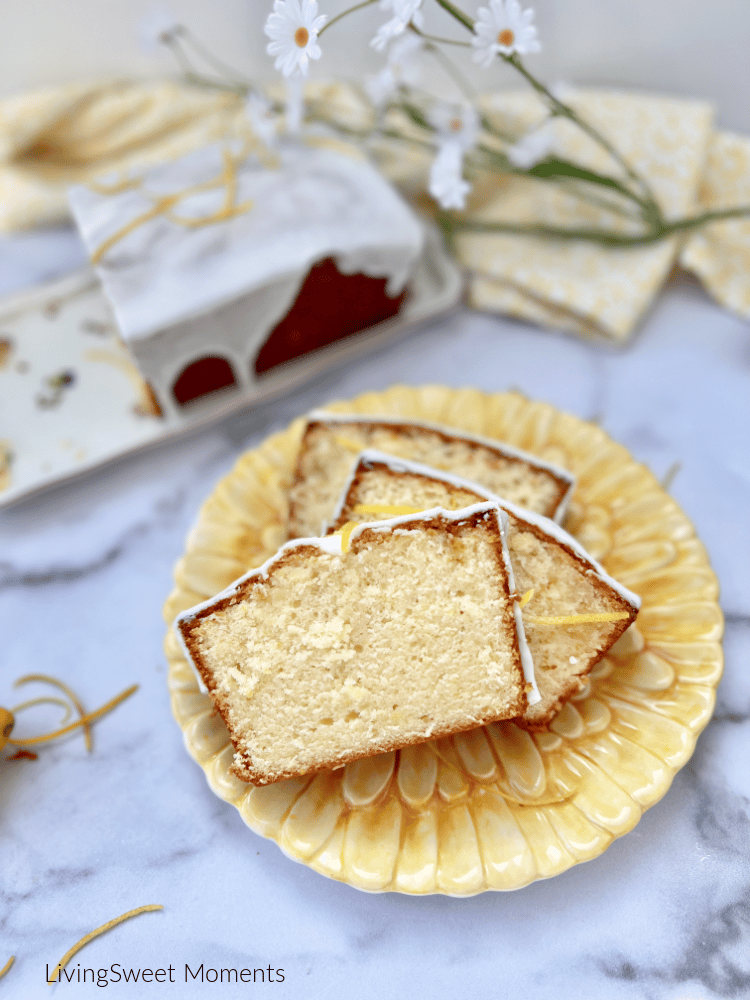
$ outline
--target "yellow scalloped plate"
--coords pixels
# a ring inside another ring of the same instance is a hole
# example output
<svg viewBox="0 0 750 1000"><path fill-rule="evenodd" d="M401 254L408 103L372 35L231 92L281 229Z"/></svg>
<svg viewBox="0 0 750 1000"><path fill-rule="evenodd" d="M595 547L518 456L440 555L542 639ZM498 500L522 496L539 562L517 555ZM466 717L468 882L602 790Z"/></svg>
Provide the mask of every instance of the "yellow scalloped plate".
<svg viewBox="0 0 750 1000"><path fill-rule="evenodd" d="M203 694L170 629L166 640L172 708L192 757L199 761L215 794L234 805L252 830L275 840L287 855L327 876L364 890L465 896L488 890L512 890L600 855L612 841L633 828L645 810L665 794L711 716L722 667L722 616L717 603L717 582L690 522L652 475L598 427L516 394L488 395L472 390L396 387L329 406L334 411L404 415L443 423L505 441L572 470L579 479L567 526L611 574L643 597L638 621L591 673L589 683L559 714L546 732L531 735L510 723L498 723L424 745L355 762L339 770L258 788L242 783L229 772L233 753L226 729ZM287 494L303 424L301 419L244 455L207 500L175 571L176 587L163 609L168 623L182 610L206 599L270 556L284 539Z"/></svg>

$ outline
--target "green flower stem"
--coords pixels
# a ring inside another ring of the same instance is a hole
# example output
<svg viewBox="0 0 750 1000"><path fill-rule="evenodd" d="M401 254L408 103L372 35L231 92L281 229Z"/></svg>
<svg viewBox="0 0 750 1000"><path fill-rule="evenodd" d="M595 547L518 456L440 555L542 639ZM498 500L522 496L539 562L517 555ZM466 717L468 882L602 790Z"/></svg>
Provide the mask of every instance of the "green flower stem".
<svg viewBox="0 0 750 1000"><path fill-rule="evenodd" d="M634 214L632 210L632 202L618 203L597 195L588 187L581 187L581 182L575 178L558 178L557 182L565 193L575 197L592 205L620 216L634 222L642 221L642 216Z"/></svg>
<svg viewBox="0 0 750 1000"><path fill-rule="evenodd" d="M474 21L467 15L452 3L451 0L435 0L438 4L465 27L473 33L474 29Z"/></svg>
<svg viewBox="0 0 750 1000"><path fill-rule="evenodd" d="M642 202L633 196L631 190L618 179L595 171L583 170L575 163L561 158L555 158L554 162L557 167L568 168L567 173L563 174L559 171L546 173L544 169L551 161L543 161L529 170L515 167L504 152L481 146L482 151L492 160L499 171L540 181L558 183L573 180L579 183L591 184L593 188L603 187L616 192L629 200L634 201L640 206Z"/></svg>
<svg viewBox="0 0 750 1000"><path fill-rule="evenodd" d="M454 220L446 216L441 216L441 225L455 234L463 231L490 234L504 234L535 237L545 239L577 240L589 242L612 248L630 248L654 243L668 235L665 231L654 231L633 236L619 234L593 227L560 227L541 224L505 223L482 222L478 220Z"/></svg>
<svg viewBox="0 0 750 1000"><path fill-rule="evenodd" d="M426 40L436 43L457 46L465 48L472 48L471 43L463 41L445 38L438 36L436 36L423 32L412 24L409 24L410 29Z"/></svg>
<svg viewBox="0 0 750 1000"><path fill-rule="evenodd" d="M736 218L750 217L750 205L744 206L735 206L724 209L710 210L698 215L675 220L666 223L667 228L673 232L692 229L714 222L723 221Z"/></svg>
<svg viewBox="0 0 750 1000"><path fill-rule="evenodd" d="M238 82L228 82L222 79L210 77L197 71L184 50L178 36L165 42L183 73L186 81L192 85L204 89L221 90L237 94L244 97L254 89L250 83Z"/></svg>
<svg viewBox="0 0 750 1000"><path fill-rule="evenodd" d="M190 44L195 51L201 57L218 72L223 74L239 83L243 83L250 86L250 82L244 74L234 69L220 59L188 28L181 26L180 37L184 38L187 43Z"/></svg>
<svg viewBox="0 0 750 1000"><path fill-rule="evenodd" d="M439 216L441 227L454 234L464 231L484 233L499 233L537 237L545 239L581 240L613 248L631 248L653 244L682 232L689 231L712 222L741 217L750 217L750 206L738 206L732 208L707 212L667 222L663 221L640 234L631 235L619 234L594 227L561 227L536 224L489 222L467 219L456 219L444 213Z"/></svg>
<svg viewBox="0 0 750 1000"><path fill-rule="evenodd" d="M480 143L476 148L482 156L474 158L470 155L469 162L476 158L479 167L485 170L495 171L501 174L523 177L531 180L556 183L569 194L592 205L607 210L636 222L642 222L642 215L635 215L627 209L633 202L618 203L602 197L594 193L594 187L581 178L556 176L551 177L532 175L522 168L514 167L505 154L499 151Z"/></svg>
<svg viewBox="0 0 750 1000"><path fill-rule="evenodd" d="M322 36L327 30L340 20L357 11L378 2L378 0L361 0L363 1L331 18L321 29L318 33L318 37Z"/></svg>
<svg viewBox="0 0 750 1000"><path fill-rule="evenodd" d="M599 131L578 115L574 109L558 99L526 69L517 53L503 57L504 61L515 68L540 95L546 99L554 114L566 117L573 122L583 131L609 153L625 172L629 179L641 190L643 198L630 191L630 196L641 205L645 217L655 221L662 221L661 211L648 184L630 165L614 146ZM439 5L470 31L474 32L474 21L449 0L435 0Z"/></svg>
<svg viewBox="0 0 750 1000"><path fill-rule="evenodd" d="M549 104L554 114L568 118L606 151L619 164L631 181L639 187L646 198L635 198L644 208L661 215L660 210L646 181L640 176L607 138L577 113L574 109L557 98L526 69L517 53L503 57L508 64L512 65Z"/></svg>

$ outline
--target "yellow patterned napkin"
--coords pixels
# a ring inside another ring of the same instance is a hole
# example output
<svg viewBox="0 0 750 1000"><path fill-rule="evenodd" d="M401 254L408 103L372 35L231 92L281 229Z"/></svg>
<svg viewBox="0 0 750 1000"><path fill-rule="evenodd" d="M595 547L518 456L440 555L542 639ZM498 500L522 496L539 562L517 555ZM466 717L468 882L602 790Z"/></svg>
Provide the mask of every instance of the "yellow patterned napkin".
<svg viewBox="0 0 750 1000"><path fill-rule="evenodd" d="M239 122L246 122L241 99L231 94L204 91L175 83L159 81L117 81L101 84L73 84L18 96L0 103L0 233L68 219L67 187L97 177L128 172L170 160L235 132Z"/></svg>
<svg viewBox="0 0 750 1000"><path fill-rule="evenodd" d="M680 249L676 238L641 248L604 248L580 241L548 240L516 235L468 233L458 238L458 257L469 270L469 302L477 308L507 313L584 336L623 341L628 337L667 276ZM566 99L602 131L650 183L667 217L685 214L693 207L711 133L712 110L707 104L628 93L578 91ZM627 231L629 224L607 209L588 204L554 186L515 176L506 180L488 179L477 186L467 214L483 221L516 221L562 225L603 225ZM555 151L595 170L621 173L608 154L567 120L554 121ZM534 93L511 93L487 98L487 109L500 124L520 132L544 119L545 111Z"/></svg>
<svg viewBox="0 0 750 1000"><path fill-rule="evenodd" d="M693 234L687 243L680 257L681 266L694 272L720 304L750 320L750 217L712 224ZM707 160L698 193L700 208L707 210L720 209L735 205L750 205L750 139L728 133L715 133L711 139Z"/></svg>

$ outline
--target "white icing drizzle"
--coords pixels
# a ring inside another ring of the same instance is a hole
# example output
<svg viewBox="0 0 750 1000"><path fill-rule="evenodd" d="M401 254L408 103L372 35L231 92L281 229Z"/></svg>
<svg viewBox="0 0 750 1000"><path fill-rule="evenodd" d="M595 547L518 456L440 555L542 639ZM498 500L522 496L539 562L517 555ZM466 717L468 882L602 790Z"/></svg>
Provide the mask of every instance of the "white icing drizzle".
<svg viewBox="0 0 750 1000"><path fill-rule="evenodd" d="M279 150L279 167L267 170L250 156L236 166L236 203L252 202L252 207L231 219L205 227L187 227L162 216L144 220L104 256L97 270L116 313L122 336L131 341L154 337L161 330L206 314L255 291L276 285L296 276L300 284L313 263L332 255L344 274L359 272L387 279L387 294L400 293L422 252L425 231L402 198L369 163L331 151L287 144ZM223 174L222 145L214 144L148 170L142 179L142 186L106 196L82 185L69 190L70 205L86 247L92 254L109 238L153 207L156 198L191 189ZM177 212L196 219L216 211L224 196L223 190L195 190Z"/></svg>
<svg viewBox="0 0 750 1000"><path fill-rule="evenodd" d="M640 608L641 600L639 596L630 591L608 574L602 566L590 556L579 542L556 522L539 514L523 509L503 498L498 497L477 483L419 463L395 457L373 449L366 449L359 454L341 497L337 510L336 519L341 515L347 494L358 471L369 463L383 464L395 472L409 472L431 479L444 482L457 488L473 492L495 503L522 522L532 525L564 546L569 548L588 565L589 571L614 590L636 610Z"/></svg>

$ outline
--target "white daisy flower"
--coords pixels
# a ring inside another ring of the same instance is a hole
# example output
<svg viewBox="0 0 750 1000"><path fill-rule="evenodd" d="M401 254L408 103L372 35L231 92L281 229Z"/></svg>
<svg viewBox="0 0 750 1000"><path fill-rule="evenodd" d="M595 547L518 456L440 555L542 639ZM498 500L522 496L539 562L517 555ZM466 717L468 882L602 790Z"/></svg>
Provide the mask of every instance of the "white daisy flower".
<svg viewBox="0 0 750 1000"><path fill-rule="evenodd" d="M421 82L422 67L417 57L423 46L423 41L416 35L411 33L399 38L393 43L389 51L387 64L379 73L366 79L365 86L371 99L376 106L382 106L390 95L401 85L416 86Z"/></svg>
<svg viewBox="0 0 750 1000"><path fill-rule="evenodd" d="M476 145L480 126L478 115L474 107L467 103L462 106L440 103L431 110L429 117L438 134L438 150L430 172L429 191L444 208L463 208L471 185L463 179L463 163L465 153Z"/></svg>
<svg viewBox="0 0 750 1000"><path fill-rule="evenodd" d="M419 8L423 0L381 0L380 9L393 11L393 17L379 28L375 36L369 44L380 52L390 41L403 33L410 22L414 22L417 27L421 27L423 23L423 18Z"/></svg>
<svg viewBox="0 0 750 1000"><path fill-rule="evenodd" d="M472 105L467 103L459 107L455 105L445 103L436 105L431 111L429 117L431 124L437 129L440 144L449 143L456 144L464 153L475 146L479 135L479 120L476 110Z"/></svg>
<svg viewBox="0 0 750 1000"><path fill-rule="evenodd" d="M264 30L266 35L273 40L267 46L268 54L276 57L275 68L281 70L287 78L296 72L307 75L309 59L318 60L322 53L316 41L319 32L327 19L326 15L318 15L318 0L274 0L274 9L267 19Z"/></svg>
<svg viewBox="0 0 750 1000"><path fill-rule="evenodd" d="M525 170L529 169L547 157L553 150L555 142L554 136L547 121L537 128L527 133L505 151L513 166Z"/></svg>
<svg viewBox="0 0 750 1000"><path fill-rule="evenodd" d="M464 209L470 185L462 176L463 155L464 151L458 142L445 141L439 147L436 157L431 166L429 184L429 192L439 203L444 208Z"/></svg>
<svg viewBox="0 0 750 1000"><path fill-rule="evenodd" d="M523 54L538 52L542 49L537 37L537 28L533 25L534 13L532 8L522 9L518 0L489 0L489 7L480 7L474 27L474 36L471 41L475 49L473 60L486 69L498 54L508 56L516 52Z"/></svg>

